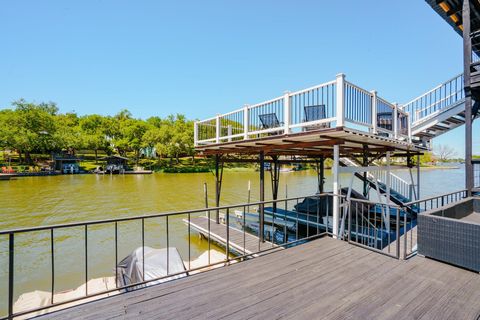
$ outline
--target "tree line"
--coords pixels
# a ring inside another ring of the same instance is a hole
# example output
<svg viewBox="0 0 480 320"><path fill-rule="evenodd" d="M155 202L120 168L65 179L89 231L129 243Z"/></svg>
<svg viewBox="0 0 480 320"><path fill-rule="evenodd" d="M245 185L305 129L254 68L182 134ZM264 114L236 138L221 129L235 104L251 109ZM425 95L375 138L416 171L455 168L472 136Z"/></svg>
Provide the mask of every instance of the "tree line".
<svg viewBox="0 0 480 320"><path fill-rule="evenodd" d="M0 148L4 150L8 149L18 153L20 162L32 163L32 154L38 153L42 154L65 151L73 156L77 150L94 150L96 159L100 150L108 154L118 153L123 156L133 153L137 163L142 149L146 148L155 149L158 156L163 157L178 158L183 155L193 156L194 152L193 131L193 121L180 114L169 116L165 118L154 116L145 120L134 118L130 112L125 109L113 116L104 116L95 114L80 116L74 112L60 113L56 104L51 102L38 104L21 99L12 103L11 108L0 110Z"/></svg>

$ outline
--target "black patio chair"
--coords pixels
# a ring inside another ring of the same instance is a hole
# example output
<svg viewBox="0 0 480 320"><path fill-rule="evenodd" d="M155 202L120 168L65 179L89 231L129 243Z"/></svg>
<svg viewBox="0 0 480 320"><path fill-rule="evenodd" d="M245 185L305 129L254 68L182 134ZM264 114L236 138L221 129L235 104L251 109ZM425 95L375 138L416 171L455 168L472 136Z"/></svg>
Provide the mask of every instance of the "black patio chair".
<svg viewBox="0 0 480 320"><path fill-rule="evenodd" d="M377 127L380 128L387 130L392 131L393 127L393 116L392 112L380 112L378 113L377 114ZM389 133L383 132L378 132L377 135L385 137L389 137Z"/></svg>
<svg viewBox="0 0 480 320"><path fill-rule="evenodd" d="M266 114L262 114L258 116L262 125L262 130L268 129L277 128L282 126L282 124L278 119L276 113L270 113ZM269 135L277 135L283 133L283 130L278 131L270 132Z"/></svg>
<svg viewBox="0 0 480 320"><path fill-rule="evenodd" d="M305 115L304 122L310 122L325 119L327 118L326 113L326 106L322 104L323 105L320 105L304 106L304 113ZM319 124L303 127L302 131L307 131L326 128L330 128L330 123L323 123Z"/></svg>

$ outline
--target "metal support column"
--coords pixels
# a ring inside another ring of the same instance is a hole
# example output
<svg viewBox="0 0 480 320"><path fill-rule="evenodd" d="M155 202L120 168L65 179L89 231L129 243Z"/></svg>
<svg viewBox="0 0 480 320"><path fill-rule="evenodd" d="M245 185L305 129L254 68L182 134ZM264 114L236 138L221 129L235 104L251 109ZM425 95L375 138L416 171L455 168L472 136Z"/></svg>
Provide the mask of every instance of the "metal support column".
<svg viewBox="0 0 480 320"><path fill-rule="evenodd" d="M333 238L338 238L338 232L340 212L340 199L339 194L340 196L339 171L339 160L340 158L339 145L334 145L333 150L334 148L333 169L333 196L334 194L333 203L333 221L332 225L333 233Z"/></svg>
<svg viewBox="0 0 480 320"><path fill-rule="evenodd" d="M265 165L264 157L264 153L265 152L261 151L259 156L260 168L260 202L263 202L265 200L264 187L264 163ZM264 242L264 205L265 204L261 203L259 207L259 238L261 242Z"/></svg>
<svg viewBox="0 0 480 320"><path fill-rule="evenodd" d="M470 73L472 49L471 36L470 1L468 0L463 0L463 7L462 15L463 19L463 36L464 58L464 80L465 102L465 172L466 176L465 182L465 186L467 190L467 196L471 196L471 192L474 184L472 156L472 112L472 94L470 85L471 83L471 71Z"/></svg>
<svg viewBox="0 0 480 320"><path fill-rule="evenodd" d="M324 156L321 156L317 162L316 161L317 170L318 190L319 194L324 193L325 176L324 171Z"/></svg>
<svg viewBox="0 0 480 320"><path fill-rule="evenodd" d="M215 199L215 206L218 207L220 206L220 201L221 189L223 177L223 160L221 163L221 156L222 155L219 154L215 155L215 185L216 187L215 192L216 190ZM219 210L216 210L216 217L215 215L216 223L219 224L220 223Z"/></svg>
<svg viewBox="0 0 480 320"><path fill-rule="evenodd" d="M364 197L367 197L368 195L369 189L368 191L369 184L367 179L368 175L367 171L363 172L363 193ZM367 145L363 145L363 161L362 165L365 167L368 167L369 165L368 153L368 149Z"/></svg>
<svg viewBox="0 0 480 320"><path fill-rule="evenodd" d="M421 199L420 196L420 156L418 153L417 155L416 167L417 171L417 194L416 192L417 199Z"/></svg>
<svg viewBox="0 0 480 320"><path fill-rule="evenodd" d="M278 161L278 156L271 156L272 160L272 164L270 173L271 173L272 196L273 200L278 200L279 179L280 175L279 176L280 170L280 165ZM273 210L275 213L277 208L277 204L275 201L273 204Z"/></svg>

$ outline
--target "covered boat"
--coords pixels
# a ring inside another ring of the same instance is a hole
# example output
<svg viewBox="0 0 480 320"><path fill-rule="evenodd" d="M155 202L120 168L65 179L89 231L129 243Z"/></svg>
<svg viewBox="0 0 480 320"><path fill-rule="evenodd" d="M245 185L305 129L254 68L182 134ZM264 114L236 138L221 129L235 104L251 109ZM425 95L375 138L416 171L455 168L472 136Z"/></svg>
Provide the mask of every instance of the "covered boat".
<svg viewBox="0 0 480 320"><path fill-rule="evenodd" d="M117 281L118 287L122 287L141 282L156 279L158 280L153 281L126 289L127 291L180 278L187 276L187 272L180 254L176 248L172 247L160 249L156 249L149 247L144 247L144 253L142 247L139 247L117 264ZM145 260L145 265L143 262L143 256ZM169 274L174 274L167 278Z"/></svg>

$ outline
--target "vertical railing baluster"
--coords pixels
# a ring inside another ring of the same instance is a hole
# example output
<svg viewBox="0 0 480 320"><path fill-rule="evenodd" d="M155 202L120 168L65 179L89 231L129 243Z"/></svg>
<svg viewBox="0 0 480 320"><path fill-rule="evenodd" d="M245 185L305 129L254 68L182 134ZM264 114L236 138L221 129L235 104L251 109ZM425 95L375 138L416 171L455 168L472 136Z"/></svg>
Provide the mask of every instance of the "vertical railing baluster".
<svg viewBox="0 0 480 320"><path fill-rule="evenodd" d="M407 212L405 208L404 215L404 231L403 236L404 234L404 259L408 258L407 257L407 245L408 235L407 231L408 232L412 233L410 232L412 231L407 228Z"/></svg>
<svg viewBox="0 0 480 320"><path fill-rule="evenodd" d="M141 237L142 235L142 280L145 281L145 253L144 228L144 218L141 219L142 232ZM168 245L167 247L167 253L168 251Z"/></svg>
<svg viewBox="0 0 480 320"><path fill-rule="evenodd" d="M166 237L167 255L167 276L169 273L169 240L169 217L170 216L166 215Z"/></svg>
<svg viewBox="0 0 480 320"><path fill-rule="evenodd" d="M400 257L400 214L398 206L396 209L396 258L399 259Z"/></svg>
<svg viewBox="0 0 480 320"><path fill-rule="evenodd" d="M304 198L307 200L307 211L306 215L307 225L307 232L306 236L308 239L309 235L309 231L310 227L309 222L310 218L309 203L308 198Z"/></svg>
<svg viewBox="0 0 480 320"><path fill-rule="evenodd" d="M359 243L358 234L358 206L358 202L355 202L355 233L355 242ZM363 213L363 204L362 206L362 215Z"/></svg>
<svg viewBox="0 0 480 320"><path fill-rule="evenodd" d="M298 210L294 210L296 211L296 222L297 226L296 231L296 236L295 240L297 241L299 236L299 215ZM296 208L298 208L298 204L299 202L297 197L296 202Z"/></svg>
<svg viewBox="0 0 480 320"><path fill-rule="evenodd" d="M350 244L351 240L351 212L352 210L351 205L351 201L350 201L347 203L348 207L347 206L348 214L348 241Z"/></svg>
<svg viewBox="0 0 480 320"><path fill-rule="evenodd" d="M189 268L187 269L191 270L191 226L191 214L189 211L188 216L188 258L189 260L188 264Z"/></svg>
<svg viewBox="0 0 480 320"><path fill-rule="evenodd" d="M271 239L272 247L274 247L274 238L275 222L275 218L276 212L274 212L278 210L273 210L273 208L277 209L277 202L273 201L275 202L272 202L272 229Z"/></svg>
<svg viewBox="0 0 480 320"><path fill-rule="evenodd" d="M88 234L88 226L86 223L84 226L84 234L85 244L84 242L85 248L85 295L88 296Z"/></svg>
<svg viewBox="0 0 480 320"><path fill-rule="evenodd" d="M50 240L51 258L51 304L55 303L54 302L54 295L55 289L54 291L55 285L55 274L54 255L54 231L52 227L50 230Z"/></svg>
<svg viewBox="0 0 480 320"><path fill-rule="evenodd" d="M9 273L8 294L8 315L9 319L13 319L13 314L14 286L14 233L9 233Z"/></svg>
<svg viewBox="0 0 480 320"><path fill-rule="evenodd" d="M115 221L115 236L114 234L115 242L115 283L117 289L118 287L118 223L119 222Z"/></svg>
<svg viewBox="0 0 480 320"><path fill-rule="evenodd" d="M227 208L226 211L226 260L228 263L229 259L230 246L229 242L230 238L229 215L229 208Z"/></svg>
<svg viewBox="0 0 480 320"><path fill-rule="evenodd" d="M243 209L243 218L242 216L243 222L243 255L247 254L246 253L246 219L247 210L246 212L246 206L244 206ZM247 207L248 209L249 211L249 207Z"/></svg>
<svg viewBox="0 0 480 320"><path fill-rule="evenodd" d="M319 232L320 214L320 197L324 197L319 195L317 198L317 214L316 212L317 220L316 218L317 226L317 231L316 235L317 235L321 232Z"/></svg>

